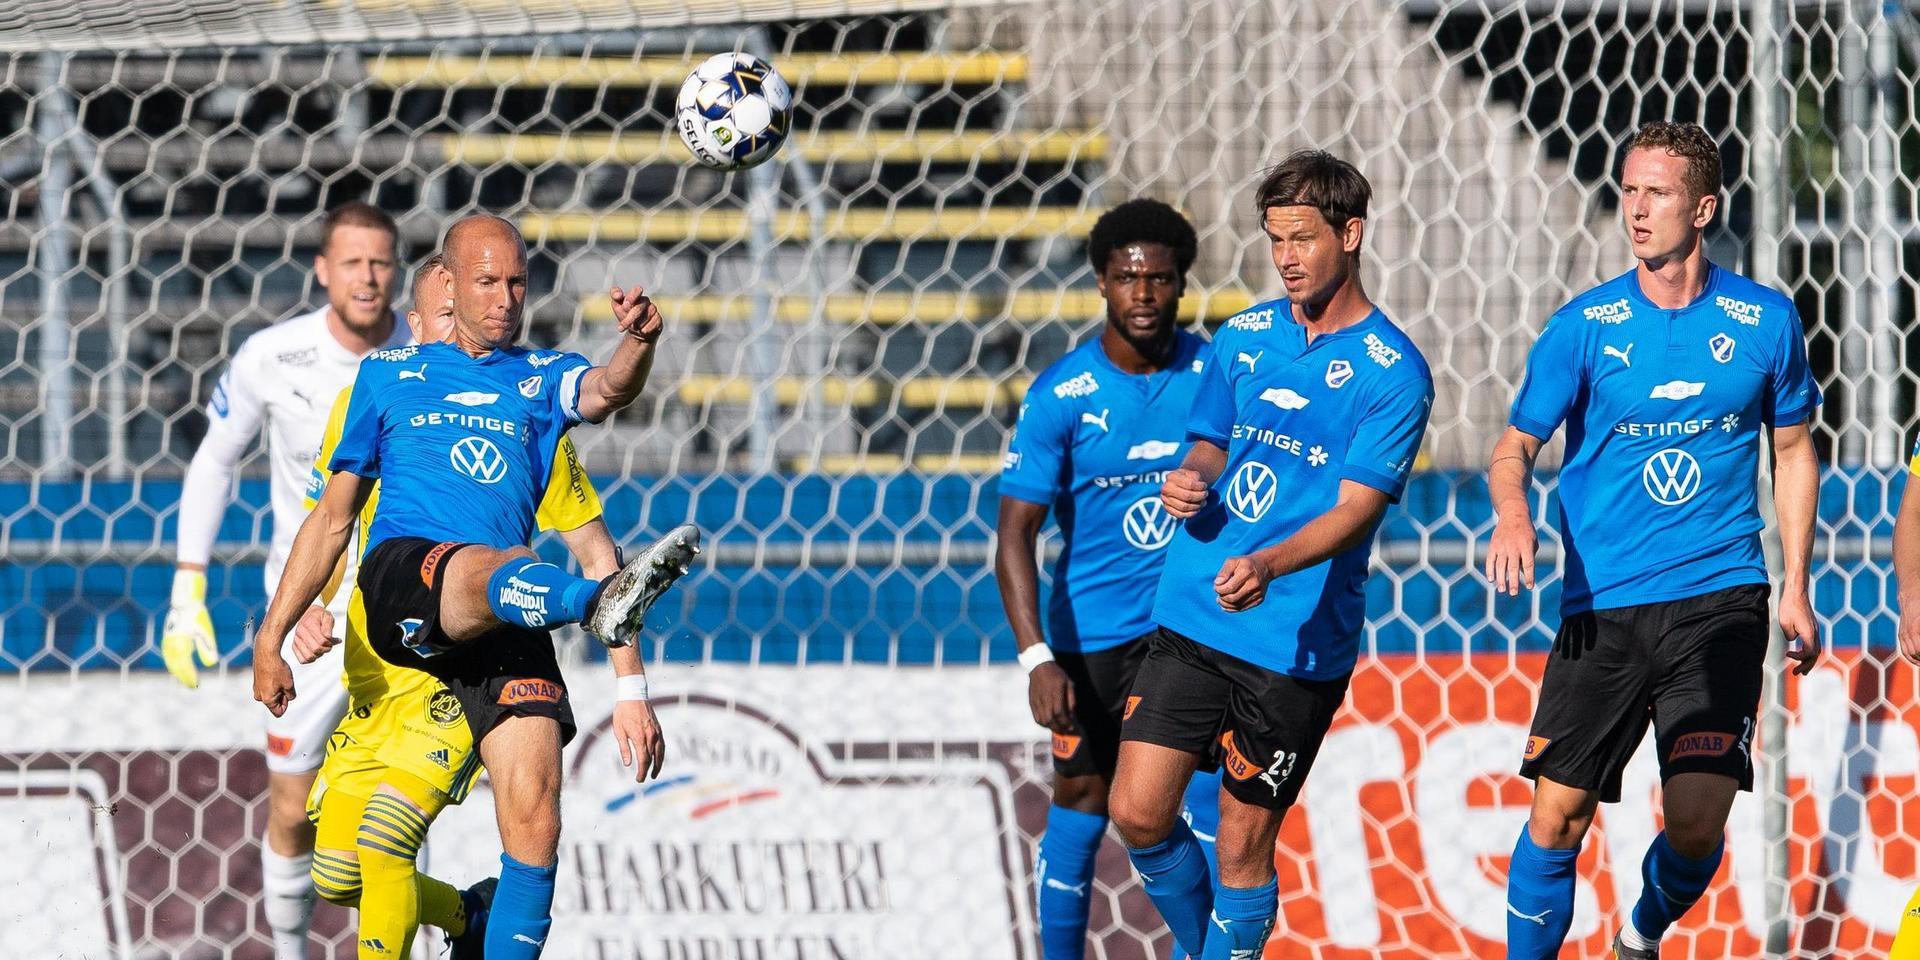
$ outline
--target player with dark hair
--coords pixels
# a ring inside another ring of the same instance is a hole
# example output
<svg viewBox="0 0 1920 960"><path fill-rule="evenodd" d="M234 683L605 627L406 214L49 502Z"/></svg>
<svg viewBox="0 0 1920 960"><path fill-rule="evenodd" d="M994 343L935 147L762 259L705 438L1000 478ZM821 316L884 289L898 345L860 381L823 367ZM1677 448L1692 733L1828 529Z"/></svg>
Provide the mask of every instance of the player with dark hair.
<svg viewBox="0 0 1920 960"><path fill-rule="evenodd" d="M605 581L575 577L526 548L561 434L579 422L600 422L635 399L646 379L663 323L657 307L638 289L611 291L621 341L606 365L595 366L578 354L518 348L527 286L527 251L517 228L500 218L476 214L452 226L443 245L454 304L453 339L372 354L354 385L324 492L293 544L286 575L269 608L255 647L254 695L277 714L295 697L292 676L275 643L321 588L344 549L374 480L381 486L381 506L366 534L367 548L357 577L374 651L387 661L431 673L454 695L491 774L502 844L502 873L488 917L483 954L495 960L527 960L538 956L551 928L559 827L560 749L575 731L572 714L548 630L575 621L611 648L632 644L647 608L685 571L697 549L697 531L682 526ZM411 833L424 832L423 813L399 802L388 807ZM363 816L361 847L370 835Z"/></svg>
<svg viewBox="0 0 1920 960"><path fill-rule="evenodd" d="M1346 689L1358 653L1371 542L1388 506L1401 495L1426 430L1433 394L1431 375L1415 344L1368 299L1358 269L1372 189L1357 168L1323 151L1300 151L1271 170L1257 192L1257 206L1286 295L1236 314L1221 327L1185 429L1192 448L1160 489L1165 510L1186 521L1172 537L1152 612L1156 630L1129 698L1109 807L1145 887L1183 950L1207 960L1260 956L1279 908L1273 848L1284 815L1296 799ZM1177 816L1183 790L1194 770L1216 751L1225 774L1219 794L1218 885L1211 890L1198 841Z"/></svg>
<svg viewBox="0 0 1920 960"><path fill-rule="evenodd" d="M1661 935L1701 897L1722 861L1724 827L1737 792L1752 788L1751 742L1769 635L1769 590L1756 485L1762 434L1769 434L1784 571L1777 616L1800 674L1812 669L1822 647L1807 588L1820 473L1808 423L1821 397L1808 368L1802 323L1791 298L1707 261L1702 236L1717 212L1721 158L1714 142L1695 124L1655 122L1641 128L1628 146L1620 176L1621 212L1637 267L1575 298L1551 317L1533 349L1506 431L1493 452L1488 483L1497 519L1485 570L1495 590L1513 594L1535 585L1531 471L1542 445L1564 424L1568 430L1557 517L1565 555L1561 619L1519 771L1536 782L1531 812L1516 841L1508 879L1508 948L1514 958L1556 957L1573 919L1576 856L1599 803L1619 800L1623 771L1652 721L1663 787L1663 825L1640 866L1646 886L1613 945L1622 960L1655 959Z"/></svg>
<svg viewBox="0 0 1920 960"><path fill-rule="evenodd" d="M1178 328L1179 305L1198 242L1186 218L1163 202L1141 199L1121 204L1097 219L1087 249L1107 315L1098 338L1069 352L1041 373L1029 390L1003 466L995 564L1001 597L1029 678L1028 700L1035 722L1052 730L1053 798L1034 873L1045 960L1083 957L1096 855L1107 826L1107 802L1125 704L1152 628L1150 583L1157 582L1175 522L1161 507L1157 486L1185 448L1181 433L1194 391L1212 354L1204 339ZM1056 564L1044 635L1040 616L1036 539L1051 508L1065 543ZM1204 826L1214 818L1214 797L1208 792L1194 814Z"/></svg>
<svg viewBox="0 0 1920 960"><path fill-rule="evenodd" d="M213 391L207 409L208 428L183 477L178 517L177 569L162 633L162 657L170 673L188 687L198 687L198 668L218 664L218 648L206 604L207 568L213 543L232 494L239 461L264 432L272 513L272 540L263 570L269 595L277 588L295 533L306 515L302 495L333 396L352 382L364 357L374 350L404 345L410 337L391 309L398 269L397 228L389 215L365 203L351 201L326 213L313 266L315 280L326 291L327 305L260 330L241 343ZM305 815L305 802L331 733L346 711L347 697L339 682L341 658L336 654L301 668L300 679L312 695L266 724L267 824L261 846L263 911L272 935L275 960L303 959L315 896L309 875L315 834ZM344 619L344 594L333 613Z"/></svg>

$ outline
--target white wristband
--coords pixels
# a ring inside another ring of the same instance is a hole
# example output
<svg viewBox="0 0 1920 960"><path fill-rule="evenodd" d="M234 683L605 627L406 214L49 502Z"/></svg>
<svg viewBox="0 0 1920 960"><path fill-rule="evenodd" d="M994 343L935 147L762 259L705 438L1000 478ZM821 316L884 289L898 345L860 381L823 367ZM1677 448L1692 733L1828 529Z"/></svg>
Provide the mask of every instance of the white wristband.
<svg viewBox="0 0 1920 960"><path fill-rule="evenodd" d="M618 676L616 680L616 700L621 701L647 701L649 697L647 678L644 674Z"/></svg>
<svg viewBox="0 0 1920 960"><path fill-rule="evenodd" d="M1054 656L1049 646L1044 643L1036 643L1019 652L1018 659L1025 670L1030 673L1040 665L1046 663L1054 662Z"/></svg>

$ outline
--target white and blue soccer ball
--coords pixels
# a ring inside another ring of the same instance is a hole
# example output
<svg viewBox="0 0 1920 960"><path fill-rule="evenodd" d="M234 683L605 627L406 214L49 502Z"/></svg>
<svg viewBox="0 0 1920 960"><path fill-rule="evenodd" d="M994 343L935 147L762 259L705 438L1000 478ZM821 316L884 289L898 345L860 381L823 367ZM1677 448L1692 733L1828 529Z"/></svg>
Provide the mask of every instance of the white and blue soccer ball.
<svg viewBox="0 0 1920 960"><path fill-rule="evenodd" d="M748 53L731 52L715 55L698 66L682 84L676 103L676 125L681 138L699 164L718 170L740 170L762 163L777 151L791 128L793 98L787 82L770 64Z"/></svg>

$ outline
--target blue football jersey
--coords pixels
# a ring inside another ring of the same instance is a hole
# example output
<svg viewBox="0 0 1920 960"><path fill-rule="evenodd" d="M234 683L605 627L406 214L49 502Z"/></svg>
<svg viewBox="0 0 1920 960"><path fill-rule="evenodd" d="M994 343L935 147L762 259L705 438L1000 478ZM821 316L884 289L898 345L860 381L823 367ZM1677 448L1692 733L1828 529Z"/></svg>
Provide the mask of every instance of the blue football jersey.
<svg viewBox="0 0 1920 960"><path fill-rule="evenodd" d="M1214 353L1193 404L1186 435L1224 448L1228 457L1205 506L1174 535L1155 601L1154 620L1207 646L1270 670L1308 679L1338 678L1353 669L1362 632L1371 538L1328 561L1272 580L1261 604L1245 612L1222 611L1213 583L1224 561L1277 544L1335 505L1341 480L1352 480L1382 491L1398 501L1415 460L1432 410L1433 388L1429 367L1414 343L1378 309L1356 325L1307 340L1305 328L1292 319L1290 304L1283 299L1262 303L1227 320L1213 340Z"/></svg>
<svg viewBox="0 0 1920 960"><path fill-rule="evenodd" d="M367 536L368 548L394 535L483 544L502 549L526 545L535 530L534 514L550 475L560 435L578 421L578 382L591 363L579 354L508 347L475 359L447 342L377 351L364 360L353 386L340 439L329 468L381 481L381 503Z"/></svg>
<svg viewBox="0 0 1920 960"><path fill-rule="evenodd" d="M1048 615L1049 646L1061 651L1097 652L1137 638L1153 630L1151 586L1156 582L1177 522L1163 510L1158 493L1167 473L1178 467L1188 448L1184 435L1186 415L1211 353L1206 340L1177 331L1174 355L1167 368L1150 375L1128 374L1113 364L1097 340L1078 347L1047 368L1029 389L1002 468L1000 494L1051 507L1064 543L1054 568Z"/></svg>
<svg viewBox="0 0 1920 960"><path fill-rule="evenodd" d="M1766 583L1756 485L1760 427L1799 424L1811 415L1821 397L1808 367L1802 323L1789 297L1711 264L1705 289L1694 302L1678 310L1661 309L1646 298L1633 271L1591 289L1554 313L1533 349L1509 418L1513 426L1544 441L1566 424L1566 455L1559 482L1559 518L1564 554L1563 614L1685 598L1736 585Z"/></svg>

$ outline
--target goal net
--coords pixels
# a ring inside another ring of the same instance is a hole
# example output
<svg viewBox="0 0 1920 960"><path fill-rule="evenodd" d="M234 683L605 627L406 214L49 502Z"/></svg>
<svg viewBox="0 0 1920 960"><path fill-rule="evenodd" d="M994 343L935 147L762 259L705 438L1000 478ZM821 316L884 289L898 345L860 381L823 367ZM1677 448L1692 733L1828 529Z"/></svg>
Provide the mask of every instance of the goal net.
<svg viewBox="0 0 1920 960"><path fill-rule="evenodd" d="M1815 431L1826 464L1814 588L1832 653L1806 678L1773 675L1758 743L1761 783L1737 801L1723 873L1668 947L1704 956L1881 956L1920 872L1920 741L1913 669L1897 658L1890 535L1916 397L1910 363L1920 28L1898 5L1768 2L1041 0L1034 2L321 0L0 3L0 547L0 667L16 677L0 732L0 940L24 956L268 957L255 852L264 819L263 712L250 700L245 623L264 609L265 459L248 460L210 569L209 601L226 659L194 692L159 668L180 480L225 361L249 333L322 302L309 270L324 210L360 198L395 213L413 259L459 214L485 210L516 220L531 245L530 340L604 356L612 337L609 285L644 283L665 308L669 330L643 399L577 439L618 539L637 543L690 519L710 543L701 567L662 604L646 648L669 739L668 779L636 789L606 741L610 674L577 636L564 636L583 734L570 750L559 917L550 958L1036 957L1030 866L1051 772L991 576L991 533L1005 439L1030 378L1101 325L1083 240L1102 210L1137 195L1175 203L1202 238L1181 315L1206 327L1279 289L1249 196L1260 169L1295 147L1324 146L1359 164L1376 189L1365 262L1367 289L1422 346L1438 381L1432 426L1407 497L1389 513L1374 560L1366 647L1345 708L1277 847L1283 905L1270 956L1438 958L1503 954L1505 860L1530 792L1514 774L1559 605L1558 540L1543 532L1541 590L1496 600L1474 568L1491 528L1483 468L1539 325L1575 291L1630 267L1612 180L1621 144L1640 120L1699 120L1723 145L1729 178L1711 256L1794 295L1826 397ZM733 176L694 167L671 133L672 98L693 63L730 48L767 56L796 88L797 130L774 163ZM1640 890L1639 854L1659 826L1657 768L1645 746L1582 856L1574 950L1599 957ZM1093 955L1133 960L1167 949L1166 933L1112 840L1096 882ZM498 850L485 786L434 828L432 869L465 882L492 871ZM323 904L315 926L331 957L353 955L348 915Z"/></svg>

